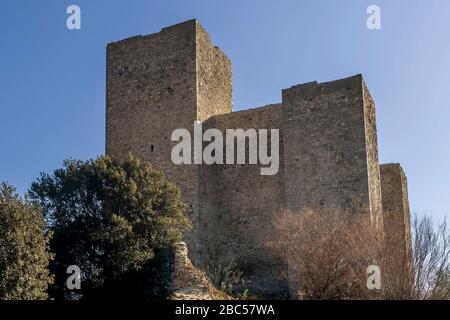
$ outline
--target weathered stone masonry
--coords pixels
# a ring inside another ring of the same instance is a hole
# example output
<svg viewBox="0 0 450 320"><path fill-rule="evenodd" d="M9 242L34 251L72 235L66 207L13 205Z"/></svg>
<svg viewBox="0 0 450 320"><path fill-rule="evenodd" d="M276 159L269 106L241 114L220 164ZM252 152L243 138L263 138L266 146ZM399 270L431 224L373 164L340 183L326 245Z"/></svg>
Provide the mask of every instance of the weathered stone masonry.
<svg viewBox="0 0 450 320"><path fill-rule="evenodd" d="M268 251L262 242L271 232L274 213L283 207L299 211L306 208L358 208L362 212L368 212L377 224L383 226L383 208L405 200L401 196L385 201L394 192L406 193L406 184L392 184L389 192L380 181L375 112L375 105L361 75L326 83L308 83L283 90L281 103L244 111L232 112L232 86L231 63L220 49L213 46L209 36L195 19L160 30L157 34L135 37L109 44L107 48L107 89L106 154L121 160L129 153L150 161L180 187L194 228L186 237L192 261L198 266L224 264L234 260L244 271L251 290L257 294L280 297L287 294L288 286L279 273L286 268L275 252ZM260 165L174 165L171 161L171 150L174 145L170 138L172 131L178 128L193 130L193 121L203 121L203 129L280 129L280 170L275 176L260 176ZM403 234L409 225L402 224Z"/></svg>
<svg viewBox="0 0 450 320"><path fill-rule="evenodd" d="M397 270L402 273L402 271L411 272L412 266L412 253L411 238L410 215L407 186L407 179L400 164L383 164L381 167L381 177L382 201L384 217L384 224L385 234L388 241L397 245L399 255L398 260L400 263L399 268L404 270Z"/></svg>

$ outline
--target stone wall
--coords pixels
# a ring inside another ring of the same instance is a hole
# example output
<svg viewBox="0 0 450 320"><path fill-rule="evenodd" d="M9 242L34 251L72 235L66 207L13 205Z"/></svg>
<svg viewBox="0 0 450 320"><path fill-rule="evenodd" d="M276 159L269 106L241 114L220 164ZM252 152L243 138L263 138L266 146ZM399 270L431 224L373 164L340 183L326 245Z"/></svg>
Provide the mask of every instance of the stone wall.
<svg viewBox="0 0 450 320"><path fill-rule="evenodd" d="M188 21L181 24L162 29L161 32L147 36L140 36L109 44L107 48L107 77L106 154L118 159L124 159L129 152L142 159L151 161L154 166L162 171L181 188L183 197L188 207L188 211L195 227L197 220L198 202L197 194L199 179L196 167L174 166L171 161L171 133L176 128L192 128L194 122L197 118L197 91L196 34L197 22ZM190 240L192 254L200 256L195 228L187 236ZM200 259L195 255L194 260Z"/></svg>
<svg viewBox="0 0 450 320"><path fill-rule="evenodd" d="M165 172L166 176L180 187L193 227L186 237L190 245L191 258L195 264L202 264L203 249L201 243L201 233L199 229L199 214L202 209L202 202L199 191L200 183L199 166L191 165L174 165L171 160L171 151L176 142L171 142L171 134L175 129L186 128L193 134L194 121L206 119L214 115L232 112L231 95L231 63L220 50L212 45L209 36L195 19L186 22L163 29L158 33L147 36L139 36L109 44L107 48L107 77L106 154L118 159L124 159L129 152L144 160L150 160L155 167Z"/></svg>
<svg viewBox="0 0 450 320"><path fill-rule="evenodd" d="M203 220L207 237L205 242L208 254L208 263L212 265L224 264L228 265L233 260L244 273L250 293L266 296L274 296L287 291L286 285L280 274L283 266L277 254L268 250L265 244L271 235L273 215L282 208L284 203L283 180L283 147L281 139L280 150L280 158L281 166L277 175L265 176L260 174L261 165L237 164L231 165L223 164L203 167L203 182L206 208ZM213 117L204 123L204 129L211 128L217 128L223 132L227 129L279 129L281 125L281 105L277 104ZM245 151L248 158L248 139Z"/></svg>
<svg viewBox="0 0 450 320"><path fill-rule="evenodd" d="M315 82L294 86L282 91L282 103L232 113L232 85L231 62L211 41L210 37L197 21L192 20L160 30L157 34L130 38L107 45L107 77L106 154L118 159L124 159L129 152L142 159L149 160L180 188L193 228L185 237L193 264L202 267L236 262L243 271L251 294L269 297L286 297L289 286L280 274L287 269L277 253L268 250L265 244L271 234L276 212L283 208L301 211L306 208L321 209L351 209L358 213L367 212L383 227L383 211L389 222L391 211L402 218L405 243L409 243L409 208L407 211L406 182L403 173L393 173L389 166L381 168L381 183L378 159L375 106L361 75L326 83ZM280 165L278 174L271 176L261 176L260 165L239 164L229 165L174 165L171 160L171 149L178 142L170 142L173 129L186 128L193 134L193 122L202 120L203 130L214 127L224 133L226 129L280 129Z"/></svg>
<svg viewBox="0 0 450 320"><path fill-rule="evenodd" d="M335 208L350 209L364 212L381 205L370 201L369 178L368 158L371 154L368 149L376 152L376 139L369 139L366 130L367 117L365 111L362 84L362 76L358 76L326 83L311 83L295 86L289 89L283 90L283 130L285 154L285 190L287 207L295 211L300 211L306 208L318 209L323 208ZM378 157L372 156L371 161L376 162ZM368 126L373 131L374 122ZM371 181L375 186L379 181Z"/></svg>
<svg viewBox="0 0 450 320"><path fill-rule="evenodd" d="M381 176L381 181L382 199L385 236L390 245L397 246L399 258L398 256L399 261L406 261L400 265L410 268L412 267L412 253L411 238L410 215L407 184L407 179L400 164L384 164L380 166Z"/></svg>
<svg viewBox="0 0 450 320"><path fill-rule="evenodd" d="M372 220L380 230L382 233L383 225L383 218L382 205L381 192L380 171L378 155L378 151L376 119L376 115L375 104L364 81L362 81L362 85L364 104L364 121L365 125L366 147L367 166L368 176L369 206Z"/></svg>
<svg viewBox="0 0 450 320"><path fill-rule="evenodd" d="M215 115L227 114L232 112L232 75L231 62L221 50L212 44L210 37L200 24L197 23L196 40L197 38L196 46L197 50L196 54L197 76L197 120L204 121Z"/></svg>

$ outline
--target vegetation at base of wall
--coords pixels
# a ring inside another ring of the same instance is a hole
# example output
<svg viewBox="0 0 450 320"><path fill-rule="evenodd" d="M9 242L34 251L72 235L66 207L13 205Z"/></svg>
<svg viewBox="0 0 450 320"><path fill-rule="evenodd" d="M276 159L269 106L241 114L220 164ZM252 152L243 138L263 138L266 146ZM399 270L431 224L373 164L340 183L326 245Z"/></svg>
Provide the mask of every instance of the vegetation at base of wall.
<svg viewBox="0 0 450 320"><path fill-rule="evenodd" d="M48 245L51 234L47 231L40 207L19 196L14 188L4 182L0 184L0 300L40 300L48 298L47 291L48 285L53 282L48 269L49 262L52 258Z"/></svg>
<svg viewBox="0 0 450 320"><path fill-rule="evenodd" d="M236 293L234 289L236 285L240 284L242 282L242 278L243 272L239 269L237 264L232 260L228 265L222 266L223 265L211 266L207 266L206 274L210 279L215 287L226 294L231 295L243 300L247 299L248 295L248 290L246 290L240 294Z"/></svg>
<svg viewBox="0 0 450 320"><path fill-rule="evenodd" d="M127 299L139 297L144 298L164 297L164 285L157 281L167 279L170 273L168 261L172 245L181 239L183 233L191 226L185 214L185 206L181 201L179 189L165 180L162 173L153 169L149 162L141 162L130 155L125 162L120 163L107 157L101 157L90 161L66 160L62 168L54 171L52 175L44 174L33 184L29 193L31 198L42 206L45 218L54 235L50 243L55 258L50 265L51 270L56 276L55 282L50 291L52 297L59 299L70 298L73 294L66 288L67 266L76 265L81 269L82 286L79 292L83 299L115 297Z"/></svg>
<svg viewBox="0 0 450 320"><path fill-rule="evenodd" d="M0 186L0 299L45 299L49 298L62 299L80 298L84 299L113 298L130 299L165 298L170 294L173 269L173 246L190 226L178 190L147 162L141 162L130 156L123 164L106 157L85 161L69 160L51 175L43 174L32 186L27 199L20 198L14 188L5 183ZM299 213L281 211L274 220L274 232L266 245L280 253L290 273L285 275L287 280L294 282L302 298L307 299L450 299L450 233L446 223L435 224L429 216L415 216L411 222L412 240L411 256L405 255L396 245L405 239L387 238L377 232L367 214L337 210L309 210ZM248 299L248 292L237 293L236 288L243 285L242 274L235 262L226 265L208 266L205 273L193 268L187 270L199 279L213 299ZM68 265L78 265L82 272L82 288L78 291L69 291L66 286ZM367 288L367 269L368 265L379 265L381 270L381 289L372 291Z"/></svg>
<svg viewBox="0 0 450 320"><path fill-rule="evenodd" d="M412 225L412 245L411 256L397 245L402 242L400 238L387 240L380 228L375 228L367 214L361 214L355 220L355 212L348 213L340 210L309 210L297 213L286 210L277 214L274 225L275 233L267 242L268 246L280 252L289 271L283 276L298 290L300 299L450 299L450 234L445 222L439 225L434 224L429 217L414 217ZM368 277L367 268L372 265L380 266L380 289L368 289L367 284Z"/></svg>
<svg viewBox="0 0 450 320"><path fill-rule="evenodd" d="M445 221L439 224L435 223L429 216L422 216L420 217L416 215L413 219L412 226L412 240L413 259L412 264L414 273L411 282L411 290L406 297L412 299L429 299L450 300L450 229Z"/></svg>

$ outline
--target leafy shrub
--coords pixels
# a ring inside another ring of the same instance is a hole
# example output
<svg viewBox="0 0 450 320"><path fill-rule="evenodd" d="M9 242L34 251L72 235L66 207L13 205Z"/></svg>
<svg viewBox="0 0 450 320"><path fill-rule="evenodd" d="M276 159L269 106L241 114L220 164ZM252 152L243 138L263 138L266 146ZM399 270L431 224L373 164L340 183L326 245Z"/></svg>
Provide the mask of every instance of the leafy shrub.
<svg viewBox="0 0 450 320"><path fill-rule="evenodd" d="M32 204L26 199L22 199L17 193L14 188L3 182L0 186L0 300L39 300L47 298L47 291L48 285L52 282L52 278L49 274L48 266L52 255L49 251L48 245L50 236L49 232L45 232L45 223L40 210L39 206Z"/></svg>
<svg viewBox="0 0 450 320"><path fill-rule="evenodd" d="M185 214L185 207L180 198L180 191L172 184L165 180L162 173L153 169L150 163L140 161L130 155L125 162L120 163L108 157L102 157L84 162L77 160L68 160L64 162L64 167L54 171L53 175L43 174L31 187L30 196L43 207L45 217L54 236L51 242L51 249L56 255L51 267L56 276L56 281L51 291L55 298L66 298L70 295L65 284L67 277L66 268L71 265L80 266L82 280L81 293L84 298L98 297L103 298L110 296L127 298L135 296L146 297L149 288L130 284L147 284L150 279L156 279L155 266L155 254L164 262L164 252L169 252L174 243L180 241L183 232L189 228L190 224Z"/></svg>

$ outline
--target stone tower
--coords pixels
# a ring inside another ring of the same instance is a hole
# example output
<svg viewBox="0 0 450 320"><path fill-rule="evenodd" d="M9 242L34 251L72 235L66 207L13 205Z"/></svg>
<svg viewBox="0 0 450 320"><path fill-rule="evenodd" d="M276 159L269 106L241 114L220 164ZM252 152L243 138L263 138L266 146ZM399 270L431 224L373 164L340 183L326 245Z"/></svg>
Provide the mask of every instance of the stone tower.
<svg viewBox="0 0 450 320"><path fill-rule="evenodd" d="M310 83L283 90L283 122L285 177L286 206L296 211L306 208L335 208L356 210L360 212L368 211L373 219L382 225L382 214L379 165L375 113L375 107L361 75L326 83Z"/></svg>
<svg viewBox="0 0 450 320"><path fill-rule="evenodd" d="M192 232L187 235L191 253L194 263L201 263L201 249L198 244L199 238L198 218L201 207L199 196L200 178L198 166L176 166L171 161L171 132L179 127L192 130L194 121L202 121L214 115L228 113L232 111L231 92L231 63L220 50L212 45L209 36L195 19L163 29L158 33L147 36L138 36L107 45L106 154L118 159L124 159L129 152L142 159L151 161L156 168L165 172L166 176L181 188L183 198L189 209L189 217L193 224Z"/></svg>
<svg viewBox="0 0 450 320"><path fill-rule="evenodd" d="M391 247L398 258L397 272L400 274L409 273L412 277L412 251L409 202L408 198L407 179L405 174L400 164L383 164L381 167L381 178L382 200L384 220L384 227L386 239L391 245Z"/></svg>
<svg viewBox="0 0 450 320"><path fill-rule="evenodd" d="M109 44L107 48L107 81L106 154L122 161L130 152L142 159L150 161L180 188L194 228L186 236L191 258L197 266L224 265L234 261L244 273L248 288L252 293L267 297L281 297L289 293L288 283L281 274L287 267L278 253L268 249L265 242L271 234L276 213L285 207L299 212L305 209L349 209L368 214L379 228L383 226L383 209L397 208L400 198L407 203L404 196L395 196L395 201L389 202L392 192L380 182L375 112L375 105L361 75L324 83L311 82L282 90L282 102L244 111L232 112L232 90L231 63L219 48L213 46L208 35L195 19L166 28L152 35L135 37ZM173 130L183 128L190 130L192 137L194 121L201 121L204 129L215 128L223 132L227 129L279 129L279 170L276 175L266 176L260 174L261 164L174 165L171 160L171 149L177 143L170 141ZM409 225L402 224L398 233L405 233ZM403 206L398 215L408 215ZM407 185L400 183L403 195ZM382 169L381 180L388 176Z"/></svg>

